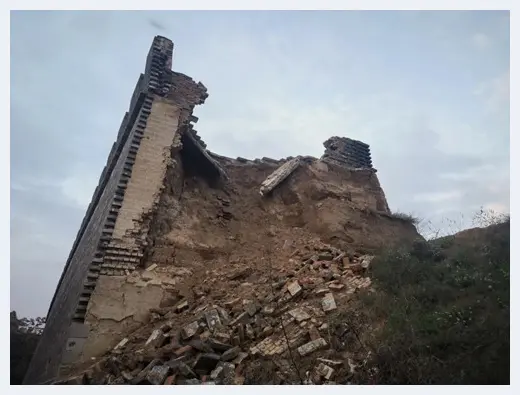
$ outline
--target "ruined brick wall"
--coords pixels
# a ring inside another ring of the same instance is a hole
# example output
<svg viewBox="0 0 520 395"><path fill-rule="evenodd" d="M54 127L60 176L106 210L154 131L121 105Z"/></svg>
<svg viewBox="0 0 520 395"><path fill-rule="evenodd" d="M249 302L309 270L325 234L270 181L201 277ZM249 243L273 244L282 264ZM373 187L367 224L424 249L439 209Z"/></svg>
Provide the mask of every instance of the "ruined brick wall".
<svg viewBox="0 0 520 395"><path fill-rule="evenodd" d="M148 56L145 71L139 78L132 97L129 111L125 115L90 205L84 218L59 282L48 313L46 327L25 378L26 384L39 383L56 377L60 367L78 360L89 333L88 326L84 323L87 307L100 275L116 275L130 272L139 264L146 246L147 218L162 187L162 183L169 159L169 152L179 126L188 123L194 106L203 102L207 95L206 90L202 84L197 84L188 77L171 72L173 42L162 37L155 37Z"/></svg>

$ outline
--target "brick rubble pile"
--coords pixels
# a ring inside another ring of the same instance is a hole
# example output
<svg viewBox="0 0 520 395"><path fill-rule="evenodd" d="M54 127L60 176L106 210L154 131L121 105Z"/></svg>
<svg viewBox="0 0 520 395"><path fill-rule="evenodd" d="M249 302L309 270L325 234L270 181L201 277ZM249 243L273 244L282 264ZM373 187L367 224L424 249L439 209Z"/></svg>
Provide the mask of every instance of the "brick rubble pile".
<svg viewBox="0 0 520 395"><path fill-rule="evenodd" d="M95 360L89 368L55 384L125 384L182 385L247 384L245 371L251 362L261 360L271 360L278 368L271 384L299 384L294 378L294 359L308 361L311 368L298 373L300 384L335 384L337 370L344 368L352 372L356 365L351 359L330 359L331 340L329 316L346 305L353 294L360 289L371 289L371 279L365 275L373 256L345 253L333 247L320 243L311 247L312 253L294 252L288 263L294 267L282 281L271 281L267 286L270 291L265 298L256 298L254 292L249 299L224 297L219 303L205 303L206 299L202 293L192 304L185 298L172 306L150 310L150 324L123 338L107 355ZM251 267L242 267L224 275L230 284L250 275ZM146 280L155 267L151 267L140 275Z"/></svg>

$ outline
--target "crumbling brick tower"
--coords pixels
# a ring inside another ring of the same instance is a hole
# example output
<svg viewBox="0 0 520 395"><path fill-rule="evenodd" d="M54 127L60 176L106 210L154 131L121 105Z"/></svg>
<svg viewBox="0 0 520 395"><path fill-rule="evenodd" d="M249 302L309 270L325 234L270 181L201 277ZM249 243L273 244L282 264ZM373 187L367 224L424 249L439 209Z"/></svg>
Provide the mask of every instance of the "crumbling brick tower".
<svg viewBox="0 0 520 395"><path fill-rule="evenodd" d="M46 382L57 376L61 366L77 361L88 338L88 328L85 324L85 316L90 298L100 275L128 274L140 264L147 245L147 237L153 209L158 202L167 168L172 163L171 150L176 143L180 143L182 131L189 135L190 144L201 144L189 124L197 119L191 115L195 105L202 104L207 97L206 88L200 83L195 83L190 77L171 71L173 48L173 42L157 35L154 39L148 55L144 74L140 75L132 97L129 110L125 115L94 194L72 248L48 311L46 328L26 375L25 382L31 384Z"/></svg>

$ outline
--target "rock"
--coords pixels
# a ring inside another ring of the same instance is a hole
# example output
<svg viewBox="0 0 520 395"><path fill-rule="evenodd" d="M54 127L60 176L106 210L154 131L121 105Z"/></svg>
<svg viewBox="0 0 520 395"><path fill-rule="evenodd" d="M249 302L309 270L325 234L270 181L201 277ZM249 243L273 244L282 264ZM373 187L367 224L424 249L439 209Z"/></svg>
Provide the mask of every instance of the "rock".
<svg viewBox="0 0 520 395"><path fill-rule="evenodd" d="M325 295L322 300L322 305L323 311L327 312L332 311L336 309L336 304L332 293L329 293Z"/></svg>
<svg viewBox="0 0 520 395"><path fill-rule="evenodd" d="M266 315L272 315L274 313L275 309L274 307L270 306L266 306L262 309L262 313Z"/></svg>
<svg viewBox="0 0 520 395"><path fill-rule="evenodd" d="M235 271L228 275L228 280L233 280L242 279L248 277L252 272L252 268L250 267L245 267Z"/></svg>
<svg viewBox="0 0 520 395"><path fill-rule="evenodd" d="M212 349L218 352L224 352L232 348L233 346L229 344L221 342L217 340L212 338L208 338L207 343Z"/></svg>
<svg viewBox="0 0 520 395"><path fill-rule="evenodd" d="M213 334L213 338L221 342L225 343L230 344L231 340L231 337L229 333L221 332L216 332Z"/></svg>
<svg viewBox="0 0 520 395"><path fill-rule="evenodd" d="M215 369L216 366L220 360L220 355L213 353L203 353L198 356L193 366L195 371L199 371L210 372Z"/></svg>
<svg viewBox="0 0 520 395"><path fill-rule="evenodd" d="M238 347L234 347L226 351L221 355L220 359L223 361L229 361L235 359L240 353L240 348Z"/></svg>
<svg viewBox="0 0 520 395"><path fill-rule="evenodd" d="M245 305L245 309L249 316L253 317L257 312L259 308L258 307L255 302L250 302Z"/></svg>
<svg viewBox="0 0 520 395"><path fill-rule="evenodd" d="M234 326L239 323L244 323L248 321L249 319L249 314L246 312L244 312L242 313L230 322L229 326Z"/></svg>
<svg viewBox="0 0 520 395"><path fill-rule="evenodd" d="M187 378L195 378L196 376L195 372L185 363L183 362L179 362L178 365L178 370L181 375Z"/></svg>
<svg viewBox="0 0 520 395"><path fill-rule="evenodd" d="M328 325L327 323L323 323L319 328L320 331L324 331L328 330Z"/></svg>
<svg viewBox="0 0 520 395"><path fill-rule="evenodd" d="M274 332L274 331L273 327L269 326L268 326L264 328L263 329L261 333L262 336L265 337L272 335Z"/></svg>
<svg viewBox="0 0 520 395"><path fill-rule="evenodd" d="M321 272L320 275L325 281L329 281L333 280L334 274L331 270L325 270Z"/></svg>
<svg viewBox="0 0 520 395"><path fill-rule="evenodd" d="M295 320L299 323L306 320L310 319L311 317L308 313L301 308L296 308L288 312Z"/></svg>
<svg viewBox="0 0 520 395"><path fill-rule="evenodd" d="M302 289L299 283L298 284L298 280L295 281L290 283L287 288L288 291L292 297L299 295L302 291Z"/></svg>
<svg viewBox="0 0 520 395"><path fill-rule="evenodd" d="M359 258L362 267L366 270L368 269L372 261L375 257L373 256L367 255L365 255Z"/></svg>
<svg viewBox="0 0 520 395"><path fill-rule="evenodd" d="M148 339L145 344L145 347L150 346L155 348L161 346L165 339L165 337L163 333L160 329L155 329L152 333Z"/></svg>
<svg viewBox="0 0 520 395"><path fill-rule="evenodd" d="M317 358L317 361L325 363L326 365L339 366L343 365L345 363L342 361L332 360L321 358Z"/></svg>
<svg viewBox="0 0 520 395"><path fill-rule="evenodd" d="M205 313L205 318L208 325L208 327L210 331L214 331L215 329L221 325L221 323L219 315L217 309L213 309L206 312Z"/></svg>
<svg viewBox="0 0 520 395"><path fill-rule="evenodd" d="M176 307L176 311L180 313L181 312L187 310L189 307L188 300L182 300Z"/></svg>
<svg viewBox="0 0 520 395"><path fill-rule="evenodd" d="M319 295L323 295L328 293L330 292L329 289L325 288L320 288L315 291L315 294Z"/></svg>
<svg viewBox="0 0 520 395"><path fill-rule="evenodd" d="M321 363L317 366L316 370L319 375L327 380L329 380L332 376L334 373L334 369L328 366L323 363Z"/></svg>
<svg viewBox="0 0 520 395"><path fill-rule="evenodd" d="M344 288L345 286L344 284L338 283L330 283L328 287L333 290L340 290Z"/></svg>
<svg viewBox="0 0 520 395"><path fill-rule="evenodd" d="M200 327L198 322L196 321L195 321L183 327L181 332L182 338L186 340L189 339L195 335L198 331Z"/></svg>
<svg viewBox="0 0 520 395"><path fill-rule="evenodd" d="M247 358L249 354L245 352L240 352L238 355L232 362L234 365L238 365Z"/></svg>
<svg viewBox="0 0 520 395"><path fill-rule="evenodd" d="M319 254L318 255L318 259L321 261L330 261L334 259L334 255L328 252L323 252Z"/></svg>
<svg viewBox="0 0 520 395"><path fill-rule="evenodd" d="M318 338L320 339L313 340L297 348L298 352L302 357L310 354L314 352L327 346L327 345L326 341L322 338Z"/></svg>
<svg viewBox="0 0 520 395"><path fill-rule="evenodd" d="M222 324L226 325L229 323L230 319L230 318L226 310L218 306L215 307L221 319Z"/></svg>
<svg viewBox="0 0 520 395"><path fill-rule="evenodd" d="M118 350L122 348L127 344L129 340L128 338L125 338L123 339L115 346L113 350Z"/></svg>
<svg viewBox="0 0 520 395"><path fill-rule="evenodd" d="M194 349L202 352L213 353L214 351L212 348L203 341L199 339L193 339L187 344Z"/></svg>
<svg viewBox="0 0 520 395"><path fill-rule="evenodd" d="M309 331L309 335L311 339L312 340L316 340L320 338L321 336L319 332L314 325L311 325L308 330Z"/></svg>
<svg viewBox="0 0 520 395"><path fill-rule="evenodd" d="M255 337L255 333L251 325L250 324L246 324L245 328L246 330L246 335L249 340L254 340L256 336Z"/></svg>
<svg viewBox="0 0 520 395"><path fill-rule="evenodd" d="M199 385L201 384L200 380L193 378L195 379L188 379L183 381L183 384L186 385Z"/></svg>
<svg viewBox="0 0 520 395"><path fill-rule="evenodd" d="M146 269L144 270L149 272L154 270L158 265L154 263L154 264L151 265L146 268Z"/></svg>
<svg viewBox="0 0 520 395"><path fill-rule="evenodd" d="M147 381L154 385L162 385L166 379L170 370L170 367L166 365L158 365L153 367L147 375L146 377Z"/></svg>
<svg viewBox="0 0 520 395"><path fill-rule="evenodd" d="M175 351L174 354L178 357L190 352L193 350L193 347L189 345L185 345Z"/></svg>
<svg viewBox="0 0 520 395"><path fill-rule="evenodd" d="M121 374L121 375L125 380L129 382L133 380L134 378L134 376L130 373L126 371L122 371Z"/></svg>
<svg viewBox="0 0 520 395"><path fill-rule="evenodd" d="M140 371L130 383L130 384L135 385L141 383L146 378L148 374L152 369L154 367L157 365L161 364L161 361L158 359L153 359L144 369Z"/></svg>
<svg viewBox="0 0 520 395"><path fill-rule="evenodd" d="M228 308L231 308L235 306L240 302L240 298L236 298L229 301L223 303L224 306Z"/></svg>

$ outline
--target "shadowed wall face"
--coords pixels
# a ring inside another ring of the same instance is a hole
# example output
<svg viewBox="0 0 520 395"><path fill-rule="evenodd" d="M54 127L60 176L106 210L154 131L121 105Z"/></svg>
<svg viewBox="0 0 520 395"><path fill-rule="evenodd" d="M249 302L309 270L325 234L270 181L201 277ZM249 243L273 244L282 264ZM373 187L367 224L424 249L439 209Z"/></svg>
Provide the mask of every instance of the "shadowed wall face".
<svg viewBox="0 0 520 395"><path fill-rule="evenodd" d="M131 272L140 265L147 243L147 232L152 210L159 197L167 167L170 161L171 146L175 144L178 128L189 123L194 106L203 103L207 95L205 87L186 76L171 71L173 43L164 37L156 36L153 41L146 62L145 73L139 77L132 97L129 111L125 115L104 169L65 266L49 310L46 327L25 378L27 384L41 383L52 379L58 375L59 368L79 359L89 333L85 318L91 296L101 275L119 275Z"/></svg>

